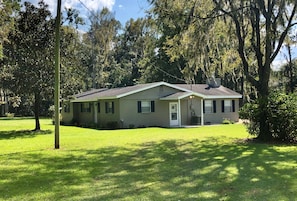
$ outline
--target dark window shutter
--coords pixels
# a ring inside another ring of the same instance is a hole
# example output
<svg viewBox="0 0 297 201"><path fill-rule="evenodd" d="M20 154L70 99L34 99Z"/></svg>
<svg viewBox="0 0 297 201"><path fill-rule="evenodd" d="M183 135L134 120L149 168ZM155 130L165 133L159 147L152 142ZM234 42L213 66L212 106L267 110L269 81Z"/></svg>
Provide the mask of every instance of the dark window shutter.
<svg viewBox="0 0 297 201"><path fill-rule="evenodd" d="M213 100L213 113L216 113L216 100Z"/></svg>
<svg viewBox="0 0 297 201"><path fill-rule="evenodd" d="M235 112L235 100L232 100L232 112Z"/></svg>
<svg viewBox="0 0 297 201"><path fill-rule="evenodd" d="M97 105L97 112L100 113L100 102L98 102Z"/></svg>
<svg viewBox="0 0 297 201"><path fill-rule="evenodd" d="M151 112L155 112L155 102L153 101L151 101Z"/></svg>
<svg viewBox="0 0 297 201"><path fill-rule="evenodd" d="M203 99L203 113L205 113L205 101Z"/></svg>
<svg viewBox="0 0 297 201"><path fill-rule="evenodd" d="M79 104L81 105L81 112L83 112L83 103Z"/></svg>
<svg viewBox="0 0 297 201"><path fill-rule="evenodd" d="M224 106L225 108L224 104L224 100L222 100L221 103L222 113L226 112L223 110L225 109Z"/></svg>
<svg viewBox="0 0 297 201"><path fill-rule="evenodd" d="M105 113L108 113L108 102L105 102Z"/></svg>
<svg viewBox="0 0 297 201"><path fill-rule="evenodd" d="M112 112L113 114L115 110L114 106L114 102L112 102Z"/></svg>
<svg viewBox="0 0 297 201"><path fill-rule="evenodd" d="M138 113L139 113L143 112L141 110L141 101L137 101Z"/></svg>

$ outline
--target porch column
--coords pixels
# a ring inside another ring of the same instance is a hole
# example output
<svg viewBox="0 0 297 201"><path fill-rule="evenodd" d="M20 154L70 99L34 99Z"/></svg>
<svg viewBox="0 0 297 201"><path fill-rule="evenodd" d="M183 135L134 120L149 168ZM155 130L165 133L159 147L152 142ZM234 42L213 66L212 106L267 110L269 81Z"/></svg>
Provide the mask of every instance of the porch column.
<svg viewBox="0 0 297 201"><path fill-rule="evenodd" d="M200 103L201 107L201 126L205 125L204 124L204 119L203 106L203 99L201 99L201 105Z"/></svg>
<svg viewBox="0 0 297 201"><path fill-rule="evenodd" d="M179 124L178 122L179 126L180 128L181 126L181 120L182 122L181 117L181 108L180 99L178 99L178 114Z"/></svg>

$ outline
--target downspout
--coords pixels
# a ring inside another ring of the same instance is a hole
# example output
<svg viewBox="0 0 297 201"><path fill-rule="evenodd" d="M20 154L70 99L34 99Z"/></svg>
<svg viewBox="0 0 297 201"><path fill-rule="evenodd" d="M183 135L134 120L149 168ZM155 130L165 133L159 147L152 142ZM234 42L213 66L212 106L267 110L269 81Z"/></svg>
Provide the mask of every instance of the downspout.
<svg viewBox="0 0 297 201"><path fill-rule="evenodd" d="M201 105L200 103L201 107L201 126L205 125L204 124L204 119L203 106L203 97L201 100Z"/></svg>

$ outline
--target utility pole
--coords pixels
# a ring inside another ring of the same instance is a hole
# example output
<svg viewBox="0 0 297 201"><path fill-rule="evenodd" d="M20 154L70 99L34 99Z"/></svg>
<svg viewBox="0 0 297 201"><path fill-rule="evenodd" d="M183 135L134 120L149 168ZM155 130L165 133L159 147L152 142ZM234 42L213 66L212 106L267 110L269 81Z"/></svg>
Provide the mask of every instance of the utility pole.
<svg viewBox="0 0 297 201"><path fill-rule="evenodd" d="M55 91L54 95L55 113L55 149L59 149L60 147L60 116L59 118L60 114L60 31L61 11L61 0L58 0L57 5L57 13L55 25Z"/></svg>

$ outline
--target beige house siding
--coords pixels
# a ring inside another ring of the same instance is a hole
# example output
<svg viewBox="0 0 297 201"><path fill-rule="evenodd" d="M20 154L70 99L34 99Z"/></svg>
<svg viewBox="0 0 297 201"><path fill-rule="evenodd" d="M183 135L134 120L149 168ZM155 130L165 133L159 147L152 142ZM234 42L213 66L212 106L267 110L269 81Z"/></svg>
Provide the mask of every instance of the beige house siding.
<svg viewBox="0 0 297 201"><path fill-rule="evenodd" d="M73 103L66 101L68 102L64 102L62 105L62 109L61 113L62 117L62 122L69 124L73 119L74 112L73 111ZM69 110L67 111L65 111L66 104L67 105L69 106Z"/></svg>
<svg viewBox="0 0 297 201"><path fill-rule="evenodd" d="M169 110L168 101L160 101L159 98L178 92L178 90L165 86L160 86L150 89L134 94L124 97L120 99L120 115L121 113L120 119L124 127L129 127L133 126L137 127L148 126L154 126L169 127ZM137 101L155 101L155 112L145 113L138 113L138 108Z"/></svg>
<svg viewBox="0 0 297 201"><path fill-rule="evenodd" d="M78 114L77 118L78 117L80 117L76 120L78 120L79 124L92 124L94 121L94 107L93 109L94 102L88 102L86 103L90 105L90 111L81 111L81 105L85 103L81 103L75 104L76 106L76 110Z"/></svg>
<svg viewBox="0 0 297 201"><path fill-rule="evenodd" d="M112 99L108 100L99 100L100 108L100 112L96 111L97 113L97 119L98 125L105 127L108 123L115 122L117 122L119 127L120 125L121 127L120 122L121 124L120 120L119 115L120 117L120 100L118 99ZM114 113L106 113L106 108L105 104L109 102L113 102L114 104Z"/></svg>
<svg viewBox="0 0 297 201"><path fill-rule="evenodd" d="M224 119L227 119L236 122L238 122L239 118L239 113L238 115L239 107L239 100L237 99L214 99L216 100L216 113L204 113L204 123L207 124L218 124L222 123ZM222 100L232 100L230 101L234 100L235 102L235 112L222 112Z"/></svg>

